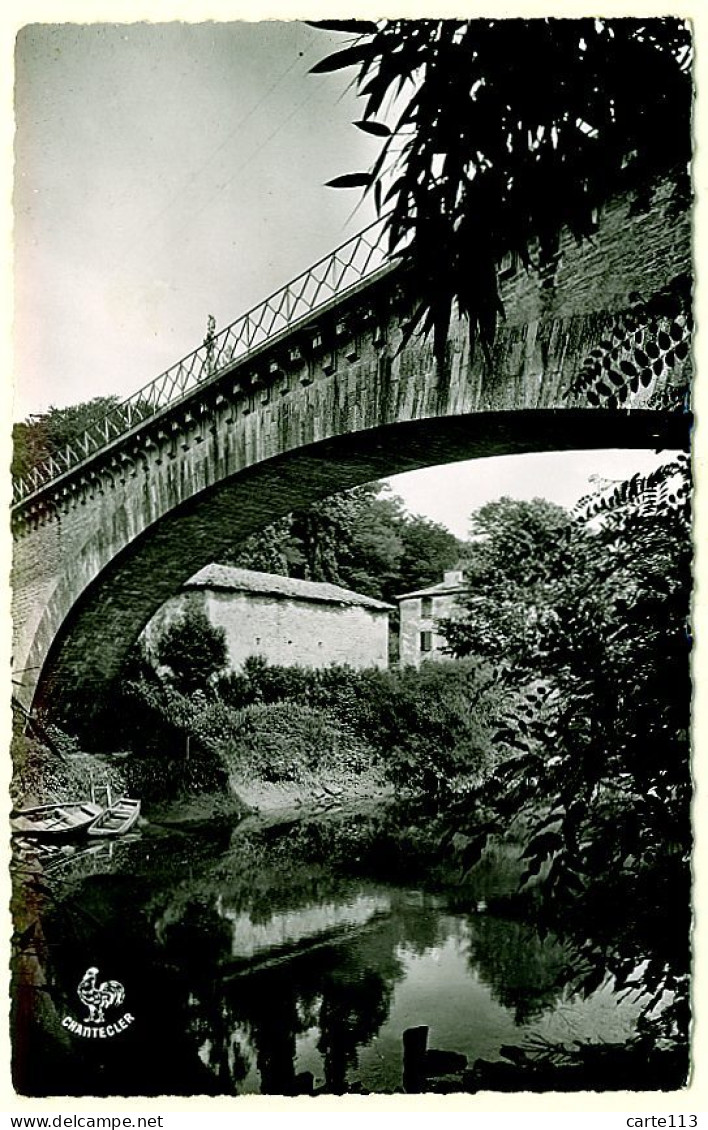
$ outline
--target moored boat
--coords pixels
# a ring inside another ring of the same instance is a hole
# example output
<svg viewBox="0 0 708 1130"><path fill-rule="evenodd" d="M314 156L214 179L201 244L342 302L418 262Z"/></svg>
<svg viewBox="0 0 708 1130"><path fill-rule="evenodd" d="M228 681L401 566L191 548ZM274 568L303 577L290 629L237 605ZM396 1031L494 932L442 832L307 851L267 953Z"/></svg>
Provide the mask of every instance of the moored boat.
<svg viewBox="0 0 708 1130"><path fill-rule="evenodd" d="M102 806L94 801L81 801L79 802L60 802L19 810L11 815L10 821L13 834L51 839L64 838L85 834L96 819L102 812Z"/></svg>
<svg viewBox="0 0 708 1130"><path fill-rule="evenodd" d="M88 832L90 836L102 837L122 835L130 829L136 822L140 813L140 801L126 797L122 797L112 803L89 825Z"/></svg>

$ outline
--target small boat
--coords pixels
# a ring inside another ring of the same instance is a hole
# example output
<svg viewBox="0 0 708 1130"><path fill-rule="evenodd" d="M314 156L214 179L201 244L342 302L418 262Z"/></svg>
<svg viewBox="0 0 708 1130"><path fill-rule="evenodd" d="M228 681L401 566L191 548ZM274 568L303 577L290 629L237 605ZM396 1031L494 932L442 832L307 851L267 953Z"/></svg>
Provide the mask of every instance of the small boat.
<svg viewBox="0 0 708 1130"><path fill-rule="evenodd" d="M113 802L99 814L90 825L88 829L89 836L104 837L121 835L128 831L136 822L140 813L140 801L126 797Z"/></svg>
<svg viewBox="0 0 708 1130"><path fill-rule="evenodd" d="M11 817L10 821L13 834L47 839L68 838L86 833L102 811L102 806L94 801L55 803L16 811Z"/></svg>

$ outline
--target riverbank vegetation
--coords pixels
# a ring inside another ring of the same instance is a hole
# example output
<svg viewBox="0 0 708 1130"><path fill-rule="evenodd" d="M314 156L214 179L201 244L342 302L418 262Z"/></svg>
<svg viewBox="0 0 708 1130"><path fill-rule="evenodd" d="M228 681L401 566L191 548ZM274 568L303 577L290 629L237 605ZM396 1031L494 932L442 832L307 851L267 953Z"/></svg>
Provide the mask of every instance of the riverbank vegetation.
<svg viewBox="0 0 708 1130"><path fill-rule="evenodd" d="M35 722L29 722L26 713L13 704L11 750L13 771L10 793L13 806L21 807L61 800L72 801L89 798L92 788L100 790L110 787L115 796L125 791L125 780L115 759L108 760L80 751L77 739L52 726L45 728Z"/></svg>
<svg viewBox="0 0 708 1130"><path fill-rule="evenodd" d="M559 930L578 950L576 985L590 992L611 972L619 988L644 987L651 1032L675 1048L687 1044L690 913L689 613L691 551L688 464L679 456L651 475L603 490L585 501L573 516L543 502L490 504L474 515L468 591L455 617L443 624L453 658L414 669L355 672L342 667L315 671L273 667L254 657L241 671L204 684L190 726L196 741L219 757L231 781L241 775L314 782L319 774L364 773L369 765L401 795L418 797L418 808L396 832L388 831L390 856L414 841L432 863L455 858L463 873L477 865L491 837L513 838L524 863L519 892L507 895L503 913L533 919L542 930ZM146 694L146 678L132 685L130 694Z"/></svg>
<svg viewBox="0 0 708 1130"><path fill-rule="evenodd" d="M94 728L94 741L104 749L137 751L126 763L126 772L141 777L143 796L161 798L199 789L231 788L237 792L249 782L299 786L299 796L307 800L307 790L325 784L348 793L356 780L361 792L391 788L427 796L433 804L441 796L466 789L486 778L497 756L490 738L493 718L499 702L485 665L471 659L425 665L422 669L356 670L344 666L315 669L272 666L255 656L240 671L216 676L210 665L181 666L178 675L162 666L158 674L144 658L137 659ZM201 656L208 624L199 623L197 656Z"/></svg>

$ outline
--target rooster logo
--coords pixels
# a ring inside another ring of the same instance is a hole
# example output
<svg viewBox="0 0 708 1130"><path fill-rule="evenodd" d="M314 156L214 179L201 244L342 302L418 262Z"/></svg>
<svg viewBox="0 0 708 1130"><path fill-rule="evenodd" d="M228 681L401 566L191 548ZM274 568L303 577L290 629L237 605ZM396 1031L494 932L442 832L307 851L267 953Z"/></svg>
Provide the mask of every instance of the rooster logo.
<svg viewBox="0 0 708 1130"><path fill-rule="evenodd" d="M98 967L89 967L78 986L77 991L79 998L88 1010L88 1023L100 1024L104 1023L106 1009L119 1006L123 1003L125 996L124 986L120 982L113 980L107 981L97 985Z"/></svg>

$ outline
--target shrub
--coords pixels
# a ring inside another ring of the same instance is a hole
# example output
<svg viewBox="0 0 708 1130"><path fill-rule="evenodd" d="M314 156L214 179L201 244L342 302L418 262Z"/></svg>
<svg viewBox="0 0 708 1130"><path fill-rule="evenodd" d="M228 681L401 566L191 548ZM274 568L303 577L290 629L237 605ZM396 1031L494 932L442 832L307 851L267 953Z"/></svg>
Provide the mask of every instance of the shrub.
<svg viewBox="0 0 708 1130"><path fill-rule="evenodd" d="M159 639L156 646L156 655L160 663L169 666L174 674L175 686L186 695L198 689L207 690L213 678L224 666L227 660L226 634L223 628L213 626L207 616L200 608L188 607L183 617L168 626Z"/></svg>
<svg viewBox="0 0 708 1130"><path fill-rule="evenodd" d="M119 769L92 755L75 752L63 757L59 756L40 740L16 731L12 739L13 777L10 791L13 804L21 806L30 801L42 803L49 800L73 801L79 799L90 799L92 787L101 788L109 784L114 795L119 795L125 791L125 783Z"/></svg>
<svg viewBox="0 0 708 1130"><path fill-rule="evenodd" d="M326 710L292 702L283 702L274 704L254 704L230 714L228 739L225 748L225 756L232 772L248 772L267 781L300 781L312 774L330 768L358 773L366 769L372 761L372 751L347 729L339 725Z"/></svg>
<svg viewBox="0 0 708 1130"><path fill-rule="evenodd" d="M227 776L218 740L210 741L207 731L199 733L197 723L203 712L203 703L191 700L172 687L143 679L128 682L123 686L120 702L129 721L131 735L129 742L137 754L125 763L128 786L145 799L167 799L203 790L216 791L227 788Z"/></svg>
<svg viewBox="0 0 708 1130"><path fill-rule="evenodd" d="M394 781L438 792L460 775L484 775L493 764L493 752L487 731L497 697L488 671L474 660L431 662L418 669L383 670L376 668L356 670L346 666L332 666L320 669L269 666L263 658L253 657L247 661L242 672L220 680L219 691L231 707L243 709L256 705L296 704L321 711L373 751Z"/></svg>
<svg viewBox="0 0 708 1130"><path fill-rule="evenodd" d="M393 671L336 666L320 669L270 666L262 657L250 657L241 672L223 675L208 693L197 687L187 696L173 686L145 677L123 683L124 697L115 715L115 733L125 745L135 746L138 734L143 757L156 760L150 772L156 791L162 779L172 795L179 788L213 787L228 773L248 771L267 780L298 780L326 768L356 772L377 764L393 783L434 794L465 788L487 775L495 760L488 734L488 721L497 697L487 670L472 660L444 661ZM191 767L185 768L188 737Z"/></svg>

